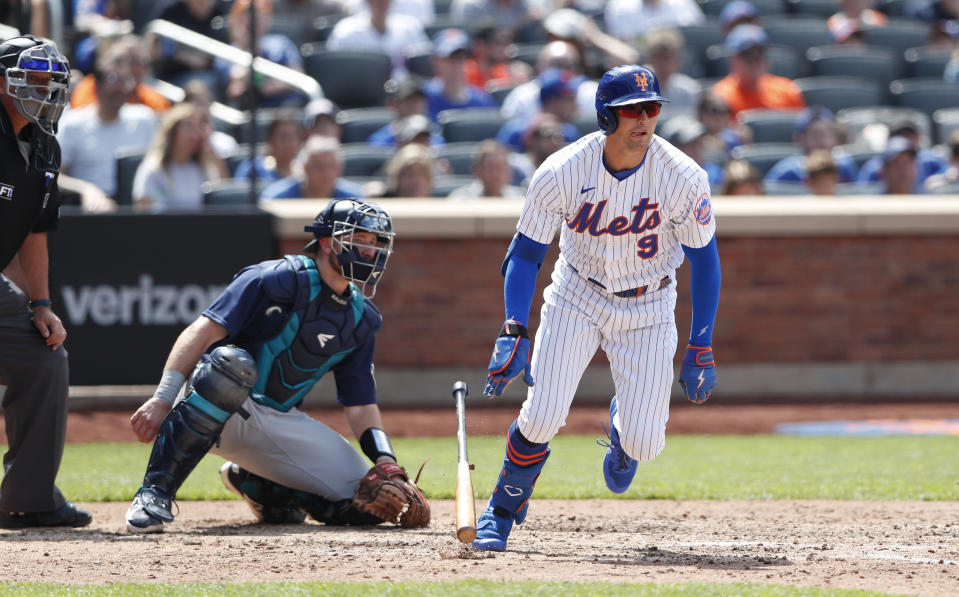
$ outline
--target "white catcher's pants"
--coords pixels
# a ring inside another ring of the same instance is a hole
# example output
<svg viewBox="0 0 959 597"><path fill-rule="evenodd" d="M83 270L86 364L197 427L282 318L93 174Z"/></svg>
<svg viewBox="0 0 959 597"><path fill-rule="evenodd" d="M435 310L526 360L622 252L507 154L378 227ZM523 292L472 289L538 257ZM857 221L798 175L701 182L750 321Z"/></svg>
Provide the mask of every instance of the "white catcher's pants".
<svg viewBox="0 0 959 597"><path fill-rule="evenodd" d="M609 359L619 407L618 417L614 423L619 432L623 449L636 460L651 460L661 453L664 446L677 337L674 313L677 295L675 277L669 286L632 298L617 297L585 279L560 260L545 291L540 323L535 337L531 366L535 385L529 389L518 418L518 426L524 437L533 442L542 443L551 440L564 425L575 393L585 369L600 346Z"/></svg>
<svg viewBox="0 0 959 597"><path fill-rule="evenodd" d="M238 413L230 418L222 431L220 442L211 451L254 473L291 488L314 493L331 500L352 498L357 485L371 465L345 438L329 427L296 408L284 413L261 405L248 398L242 406L251 416L246 420Z"/></svg>

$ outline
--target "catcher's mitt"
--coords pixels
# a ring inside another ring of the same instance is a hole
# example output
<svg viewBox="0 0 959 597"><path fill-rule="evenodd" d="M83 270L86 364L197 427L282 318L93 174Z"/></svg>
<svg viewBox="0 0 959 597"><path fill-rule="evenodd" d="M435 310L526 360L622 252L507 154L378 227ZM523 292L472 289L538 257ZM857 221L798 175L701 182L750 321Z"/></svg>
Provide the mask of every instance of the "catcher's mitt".
<svg viewBox="0 0 959 597"><path fill-rule="evenodd" d="M359 510L377 517L385 521L395 523L408 528L422 527L428 525L430 518L430 507L425 497L414 481L410 481L406 471L396 463L384 463L371 468L360 483L353 498L353 505Z"/></svg>

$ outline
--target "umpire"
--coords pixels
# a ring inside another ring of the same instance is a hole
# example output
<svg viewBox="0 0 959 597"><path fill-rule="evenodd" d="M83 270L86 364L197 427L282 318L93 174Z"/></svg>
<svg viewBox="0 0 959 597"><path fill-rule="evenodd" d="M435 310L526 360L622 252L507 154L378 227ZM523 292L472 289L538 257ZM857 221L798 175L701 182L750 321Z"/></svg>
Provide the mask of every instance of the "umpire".
<svg viewBox="0 0 959 597"><path fill-rule="evenodd" d="M67 413L68 377L67 353L63 345L67 334L58 316L52 311L48 285L47 231L55 229L58 220L59 200L57 184L60 150L53 133L68 96L69 64L52 43L31 36L14 37L0 43L0 236L0 368L0 376L7 384L2 400L9 449L3 457L5 472L0 489L0 528L84 526L91 522L91 515L66 500L55 484L64 446Z"/></svg>

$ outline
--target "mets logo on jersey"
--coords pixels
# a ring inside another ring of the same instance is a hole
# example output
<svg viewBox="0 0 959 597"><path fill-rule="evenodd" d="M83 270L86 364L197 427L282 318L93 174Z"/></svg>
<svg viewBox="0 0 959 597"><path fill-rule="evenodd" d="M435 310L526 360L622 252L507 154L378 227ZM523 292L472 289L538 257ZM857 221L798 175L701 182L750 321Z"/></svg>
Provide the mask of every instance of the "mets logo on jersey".
<svg viewBox="0 0 959 597"><path fill-rule="evenodd" d="M634 75L637 87L638 87L643 91L647 91L648 87L648 79L645 73L635 73Z"/></svg>
<svg viewBox="0 0 959 597"><path fill-rule="evenodd" d="M694 209L696 220L702 225L707 225L711 222L712 214L712 208L708 193L703 193L697 201Z"/></svg>

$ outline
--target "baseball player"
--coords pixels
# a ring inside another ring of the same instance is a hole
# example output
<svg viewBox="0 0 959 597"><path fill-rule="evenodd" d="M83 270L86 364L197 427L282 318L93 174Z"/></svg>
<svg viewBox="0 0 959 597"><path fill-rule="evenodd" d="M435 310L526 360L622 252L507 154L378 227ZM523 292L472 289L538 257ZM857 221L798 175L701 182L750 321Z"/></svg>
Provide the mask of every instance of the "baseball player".
<svg viewBox="0 0 959 597"><path fill-rule="evenodd" d="M655 73L641 66L626 65L613 68L601 78L595 98L599 130L554 153L538 168L532 180L515 234L503 264L506 320L495 343L484 394L497 396L519 374L530 387L518 417L509 428L503 466L487 507L478 520L475 549L503 551L513 524L524 522L533 487L550 453L548 443L564 425L579 379L599 346L609 357L616 393L610 403L610 424L603 467L607 487L618 494L627 490L636 472L638 460L652 460L663 450L677 336L674 313L677 294L675 272L686 256L691 263L692 327L679 381L686 396L695 403L705 402L716 382L711 343L721 278L707 174L692 160L654 133L663 98ZM558 258L544 300L532 355L526 326L537 274L557 227L561 227Z"/></svg>
<svg viewBox="0 0 959 597"><path fill-rule="evenodd" d="M373 372L374 336L383 320L371 300L391 254L394 234L390 217L380 206L354 199L332 200L306 229L315 235L302 254L264 262L242 269L223 293L177 337L156 392L131 417L131 425L141 441L155 440L143 482L126 514L127 529L133 533L156 533L174 519L170 505L183 481L209 450L229 460L220 470L223 483L247 502L258 520L270 523L303 523L306 514L322 523L362 525L391 521L409 527L429 524L429 504L397 463L377 405ZM338 400L344 407L347 422L373 467L342 436L297 408L313 385L331 369L336 380ZM193 368L188 393L179 393Z"/></svg>

